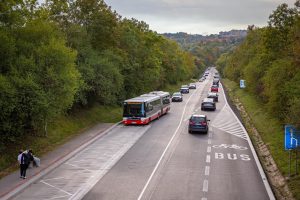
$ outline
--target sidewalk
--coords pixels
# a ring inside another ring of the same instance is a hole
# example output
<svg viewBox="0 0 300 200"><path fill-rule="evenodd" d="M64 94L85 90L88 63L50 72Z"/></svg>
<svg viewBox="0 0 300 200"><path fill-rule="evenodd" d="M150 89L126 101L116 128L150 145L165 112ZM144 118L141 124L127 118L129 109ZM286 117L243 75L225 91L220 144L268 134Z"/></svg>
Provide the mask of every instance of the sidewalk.
<svg viewBox="0 0 300 200"><path fill-rule="evenodd" d="M7 176L0 179L0 199L2 200L7 199L21 191L49 172L54 169L66 160L67 160L79 151L85 148L89 144L100 137L101 137L111 130L116 125L106 123L108 124L99 124L87 130L83 133L77 136L71 140L55 149L55 150L41 157L41 166L37 168L29 168L27 171L27 179L20 179L19 171L15 171L15 172Z"/></svg>

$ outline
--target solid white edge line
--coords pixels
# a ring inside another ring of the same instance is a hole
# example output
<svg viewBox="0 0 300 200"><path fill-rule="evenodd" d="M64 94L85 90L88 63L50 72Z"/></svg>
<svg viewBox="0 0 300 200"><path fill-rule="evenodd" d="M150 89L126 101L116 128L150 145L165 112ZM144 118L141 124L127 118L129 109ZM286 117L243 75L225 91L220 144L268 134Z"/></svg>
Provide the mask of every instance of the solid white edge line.
<svg viewBox="0 0 300 200"><path fill-rule="evenodd" d="M197 88L193 94L189 97L184 107L181 117L180 122L172 137L168 143L166 147L158 161L155 166L151 174L143 188L137 200L141 200L145 192L151 181L159 166L162 160L170 146L178 132L179 129L183 121L183 116L184 116L187 105L192 97L198 92L199 88L197 86Z"/></svg>
<svg viewBox="0 0 300 200"><path fill-rule="evenodd" d="M99 181L125 154L147 131L151 128L151 124L149 124L145 129L141 135L137 137L135 141L131 141L131 142L126 144L113 155L110 159L105 165L102 169L100 169L98 173L90 177L88 181L79 188L68 200L75 200L82 199Z"/></svg>
<svg viewBox="0 0 300 200"><path fill-rule="evenodd" d="M57 161L53 163L49 166L45 168L37 174L26 181L25 183L18 187L12 190L8 193L3 196L1 196L1 200L7 200L17 195L28 187L35 182L40 180L41 178L49 173L56 168L61 165L74 156L79 152L86 148L88 146L96 141L102 137L103 137L108 134L115 128L119 125L122 124L122 121L119 122L113 125L104 131L100 134L96 135L96 136L85 143L73 151L68 153L65 157L61 158Z"/></svg>
<svg viewBox="0 0 300 200"><path fill-rule="evenodd" d="M229 105L224 91L222 83L219 84L221 85L223 90L223 95L227 106L228 105L230 109L230 110L236 119L240 124L242 128L245 132L246 133L245 135L247 139L249 145L254 158L263 182L267 192L270 199L271 200L275 200L275 197L273 192L271 188L267 178L261 164L253 145L253 144L249 136L247 131L243 125L233 111Z"/></svg>

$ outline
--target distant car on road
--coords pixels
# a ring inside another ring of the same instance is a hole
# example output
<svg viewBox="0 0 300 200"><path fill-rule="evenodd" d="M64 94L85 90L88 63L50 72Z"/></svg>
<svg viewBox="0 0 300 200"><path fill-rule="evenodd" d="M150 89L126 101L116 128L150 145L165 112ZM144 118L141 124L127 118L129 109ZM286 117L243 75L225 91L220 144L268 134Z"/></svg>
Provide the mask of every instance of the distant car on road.
<svg viewBox="0 0 300 200"><path fill-rule="evenodd" d="M179 92L175 92L174 94L173 92L172 98L172 102L182 102L183 100L183 95Z"/></svg>
<svg viewBox="0 0 300 200"><path fill-rule="evenodd" d="M182 93L189 93L189 86L187 85L182 85L180 91Z"/></svg>
<svg viewBox="0 0 300 200"><path fill-rule="evenodd" d="M213 99L211 98L205 98L201 104L201 110L210 110L215 111L216 109L216 105Z"/></svg>
<svg viewBox="0 0 300 200"><path fill-rule="evenodd" d="M189 120L189 125L188 129L189 133L198 132L202 132L207 133L209 128L208 127L208 121L211 121L207 119L206 115L195 115L195 114L191 116Z"/></svg>
<svg viewBox="0 0 300 200"><path fill-rule="evenodd" d="M190 83L189 85L189 89L196 89L196 84L194 83Z"/></svg>
<svg viewBox="0 0 300 200"><path fill-rule="evenodd" d="M213 79L213 85L215 85L219 86L219 79L215 79L217 78Z"/></svg>
<svg viewBox="0 0 300 200"><path fill-rule="evenodd" d="M208 92L207 98L211 98L215 101L213 102L218 102L218 94L216 93L210 92L209 94Z"/></svg>
<svg viewBox="0 0 300 200"><path fill-rule="evenodd" d="M211 88L211 92L218 92L218 86L214 85L212 85Z"/></svg>

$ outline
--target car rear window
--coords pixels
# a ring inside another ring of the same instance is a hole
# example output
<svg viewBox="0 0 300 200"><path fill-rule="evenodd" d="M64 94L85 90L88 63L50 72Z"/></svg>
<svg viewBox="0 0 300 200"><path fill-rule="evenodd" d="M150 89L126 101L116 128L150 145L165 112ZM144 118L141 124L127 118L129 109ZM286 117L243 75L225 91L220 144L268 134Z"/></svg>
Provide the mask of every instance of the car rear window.
<svg viewBox="0 0 300 200"><path fill-rule="evenodd" d="M205 118L201 117L192 117L191 120L196 123L205 122Z"/></svg>
<svg viewBox="0 0 300 200"><path fill-rule="evenodd" d="M213 106L213 103L206 102L206 103L201 104L204 106Z"/></svg>

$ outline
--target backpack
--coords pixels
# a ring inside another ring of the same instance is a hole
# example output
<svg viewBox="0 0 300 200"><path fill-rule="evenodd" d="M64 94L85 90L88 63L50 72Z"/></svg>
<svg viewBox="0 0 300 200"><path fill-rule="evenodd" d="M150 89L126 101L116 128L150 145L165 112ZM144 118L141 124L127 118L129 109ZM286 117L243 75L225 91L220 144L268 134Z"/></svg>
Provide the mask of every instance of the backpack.
<svg viewBox="0 0 300 200"><path fill-rule="evenodd" d="M24 164L28 165L30 161L29 155L26 153L22 153L21 162L23 164Z"/></svg>

